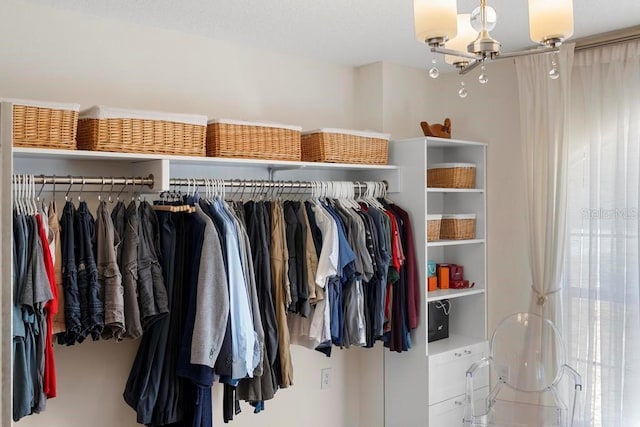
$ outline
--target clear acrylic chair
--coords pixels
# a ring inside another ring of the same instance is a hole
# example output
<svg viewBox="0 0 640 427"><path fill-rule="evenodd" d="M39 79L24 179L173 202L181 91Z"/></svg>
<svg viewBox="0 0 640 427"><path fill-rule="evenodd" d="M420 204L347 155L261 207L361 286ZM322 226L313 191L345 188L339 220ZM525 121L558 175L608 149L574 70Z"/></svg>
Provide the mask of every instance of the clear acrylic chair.
<svg viewBox="0 0 640 427"><path fill-rule="evenodd" d="M504 319L495 329L490 342L490 354L472 365L467 371L464 422L466 426L572 426L579 392L582 388L581 377L576 370L565 364L565 345L560 333L552 322L534 313L516 313ZM474 395L473 378L479 374L479 369L490 369L493 386L486 400L479 404Z"/></svg>

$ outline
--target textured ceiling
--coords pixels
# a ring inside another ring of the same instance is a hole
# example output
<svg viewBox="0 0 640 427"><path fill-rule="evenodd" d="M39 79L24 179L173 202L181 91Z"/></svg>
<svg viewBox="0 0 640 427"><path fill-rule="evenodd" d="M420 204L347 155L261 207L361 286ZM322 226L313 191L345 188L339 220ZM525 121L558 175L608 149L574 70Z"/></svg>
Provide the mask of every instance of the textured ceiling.
<svg viewBox="0 0 640 427"><path fill-rule="evenodd" d="M34 3L78 11L106 18L131 22L195 34L214 39L227 40L273 51L314 58L342 64L357 66L378 61L388 61L425 68L430 58L425 46L415 41L413 33L412 0L162 0L28 0ZM574 0L575 38L640 24L640 0ZM491 35L502 42L505 52L529 46L527 1L523 0L488 0L498 13L498 25ZM458 12L469 12L478 5L478 0L458 0Z"/></svg>

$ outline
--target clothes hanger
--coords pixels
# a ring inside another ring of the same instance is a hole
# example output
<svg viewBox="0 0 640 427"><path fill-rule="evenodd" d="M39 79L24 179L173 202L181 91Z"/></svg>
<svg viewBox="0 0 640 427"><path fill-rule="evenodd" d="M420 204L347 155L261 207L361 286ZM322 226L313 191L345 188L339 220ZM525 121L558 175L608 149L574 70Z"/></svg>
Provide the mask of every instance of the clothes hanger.
<svg viewBox="0 0 640 427"><path fill-rule="evenodd" d="M65 194L64 199L65 197L65 202L67 202L71 201L70 197L69 196L70 191L74 183L73 177L70 175L69 174L70 183L67 191Z"/></svg>
<svg viewBox="0 0 640 427"><path fill-rule="evenodd" d="M86 181L83 175L81 183L81 187L77 197L79 203L80 202L82 201L82 195L84 187Z"/></svg>
<svg viewBox="0 0 640 427"><path fill-rule="evenodd" d="M97 196L98 201L101 202L102 202L102 194L104 187L105 183L105 179L102 175L101 180L101 186Z"/></svg>
<svg viewBox="0 0 640 427"><path fill-rule="evenodd" d="M45 186L47 182L45 175L41 175L43 182L37 194L36 199L37 203L40 203L40 197ZM43 197L42 201L43 205L45 203L45 199Z"/></svg>

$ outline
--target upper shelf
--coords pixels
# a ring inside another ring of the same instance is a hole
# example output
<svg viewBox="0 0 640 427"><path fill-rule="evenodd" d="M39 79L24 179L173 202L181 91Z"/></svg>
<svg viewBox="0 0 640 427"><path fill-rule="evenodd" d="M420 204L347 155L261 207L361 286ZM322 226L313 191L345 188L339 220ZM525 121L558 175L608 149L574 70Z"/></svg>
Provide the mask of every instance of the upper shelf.
<svg viewBox="0 0 640 427"><path fill-rule="evenodd" d="M445 188L427 187L427 192L432 193L483 193L485 189L479 188Z"/></svg>
<svg viewBox="0 0 640 427"><path fill-rule="evenodd" d="M413 138L398 140L394 140L395 143L413 142L418 141L424 142L426 139L427 147L432 148L446 148L470 146L481 147L487 146L487 144L482 142L470 141L453 139L430 137L417 137Z"/></svg>
<svg viewBox="0 0 640 427"><path fill-rule="evenodd" d="M201 165L268 168L276 170L301 169L326 170L398 170L398 165L382 165L348 164L290 161L226 158L182 156L155 154L146 154L72 150L46 149L13 147L14 158L62 159L71 160L97 160L142 161L161 160L165 159L175 164L192 165Z"/></svg>

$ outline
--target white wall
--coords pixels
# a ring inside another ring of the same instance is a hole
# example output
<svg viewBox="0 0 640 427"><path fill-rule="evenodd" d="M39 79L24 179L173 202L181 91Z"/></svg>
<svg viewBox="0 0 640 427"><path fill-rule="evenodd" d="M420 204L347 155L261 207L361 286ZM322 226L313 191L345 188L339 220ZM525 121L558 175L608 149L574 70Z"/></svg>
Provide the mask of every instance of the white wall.
<svg viewBox="0 0 640 427"><path fill-rule="evenodd" d="M104 20L82 14L36 6L21 1L4 0L0 17L0 96L76 102L86 107L94 104L204 114L209 116L269 120L301 125L306 128L325 127L355 127L354 110L354 72L352 68L276 54L175 32ZM137 348L137 343L87 342L71 348L56 347L60 396L51 400L45 413L24 419L19 426L96 427L135 426L135 414L123 401L121 396L126 378ZM265 412L254 416L248 408L232 423L238 427L253 425L286 427L304 424L308 427L353 427L359 424L359 352L335 350L330 359L315 351L293 347L295 387L279 391L275 399L267 403ZM320 390L320 369L331 367L332 384L330 390ZM222 425L221 392L214 392L216 425ZM370 375L383 375L378 369Z"/></svg>
<svg viewBox="0 0 640 427"><path fill-rule="evenodd" d="M458 75L444 75L434 82L424 71L381 62L356 69L266 52L221 41L214 41L180 33L103 20L73 12L50 9L14 0L4 0L0 20L0 59L0 96L78 102L85 106L94 104L206 114L210 117L227 117L278 121L301 125L306 128L325 127L368 128L392 133L394 139L420 135L419 121L440 122L446 117L452 118L454 138L488 141L489 331L505 315L527 307L529 291L525 238L524 199L520 163L518 104L515 68L508 60L488 66L491 82L485 87L470 83L476 74L466 78L471 95L463 101L457 97ZM305 349L294 348L295 387L280 391L264 413L254 417L247 409L234 422L234 426L299 426L301 416L321 407L323 416L304 417L305 426L382 427L384 418L383 350L379 347L372 350L336 351L331 359ZM135 415L122 401L121 394L137 343L98 343L56 349L61 396L51 401L47 413L21 421L22 426L135 426ZM332 390L319 390L320 368L332 367ZM387 404L403 405L401 395ZM220 420L220 406L216 404L216 420Z"/></svg>
<svg viewBox="0 0 640 427"><path fill-rule="evenodd" d="M468 91L468 98L462 99L457 95L462 76L455 74L441 75L440 117L433 117L434 121L441 123L446 116L452 119L452 138L483 141L488 143L487 191L488 219L488 328L490 335L501 318L518 311L528 311L530 298L530 277L527 253L526 202L522 164L517 76L513 60L504 60L486 65L489 82L485 85L480 85L477 80L479 69L463 77Z"/></svg>

